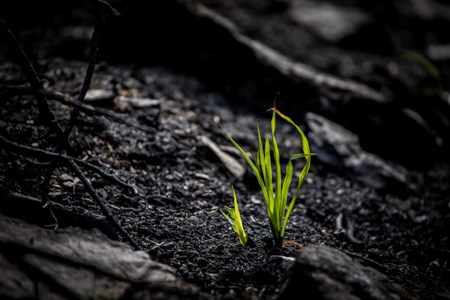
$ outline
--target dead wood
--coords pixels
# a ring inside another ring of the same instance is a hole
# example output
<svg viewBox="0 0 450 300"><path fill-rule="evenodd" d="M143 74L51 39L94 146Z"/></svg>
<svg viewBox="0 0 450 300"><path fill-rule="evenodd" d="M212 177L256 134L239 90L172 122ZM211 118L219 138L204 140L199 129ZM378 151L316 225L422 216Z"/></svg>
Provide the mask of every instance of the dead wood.
<svg viewBox="0 0 450 300"><path fill-rule="evenodd" d="M208 19L213 23L227 30L236 41L252 51L257 59L262 63L271 67L289 78L296 80L300 80L309 82L321 88L321 86L345 91L363 98L374 101L384 103L389 101L386 96L364 84L350 80L343 79L317 70L310 66L300 62L295 61L264 44L243 34L237 25L230 20L204 5L196 1L180 0L177 2L184 6L193 14L198 17Z"/></svg>
<svg viewBox="0 0 450 300"><path fill-rule="evenodd" d="M47 89L37 91L47 97L48 100L53 100L58 102L64 105L73 107L78 109L82 112L88 115L95 116L103 116L117 123L125 125L139 130L153 135L156 131L154 128L143 125L138 124L129 120L117 113L108 109L100 107L96 107L89 104L83 103L77 100L73 97L69 95L60 92ZM27 94L34 93L31 89L25 86L5 85L0 85L0 88L6 90L13 92L16 94Z"/></svg>
<svg viewBox="0 0 450 300"><path fill-rule="evenodd" d="M137 243L125 229L121 226L119 222L112 213L110 209L105 205L104 201L100 198L95 190L92 185L90 181L84 174L78 166L77 164L72 161L68 161L69 167L76 175L81 181L92 199L94 199L97 204L101 209L103 213L106 217L114 226L130 243L136 250L140 249L140 247Z"/></svg>
<svg viewBox="0 0 450 300"><path fill-rule="evenodd" d="M79 178L87 190L89 194L99 206L106 217L113 225L136 249L140 249L139 245L136 242L120 224L103 201L97 194L90 181L79 167L73 160L70 159L65 161L65 162L69 167ZM96 22L92 36L91 43L91 51L90 58L83 84L78 97L78 102L83 103L90 86L95 69L95 67L99 50L99 37L102 23L99 11L96 11ZM43 207L48 207L51 216L53 217L55 224L59 223L53 213L51 204L49 204L48 196L50 189L50 181L54 171L59 163L58 159L53 160L45 173L42 185L42 190L41 194ZM66 146L71 132L76 124L80 111L79 107L74 107L67 125L62 135L56 153L61 153ZM105 5L114 13L117 13L109 4L103 1L98 1L96 3L98 10ZM102 172L104 177L105 175L109 177L106 173Z"/></svg>
<svg viewBox="0 0 450 300"><path fill-rule="evenodd" d="M136 124L130 121L116 113L110 110L99 107L95 107L91 105L83 103L79 101L68 95L53 91L47 90L41 90L40 93L42 93L48 97L48 99L57 101L62 104L67 105L78 108L82 112L92 115L100 115L108 118L120 124L123 124L128 126L142 131L148 133L153 134L157 131L150 127Z"/></svg>
<svg viewBox="0 0 450 300"><path fill-rule="evenodd" d="M59 225L63 227L74 226L86 229L96 228L100 230L110 238L117 239L118 235L113 226L108 222L104 216L95 213L83 208L75 206L67 206L51 201L54 212L60 217L60 221ZM1 199L0 212L6 215L15 217L26 220L28 222L44 225L48 223L48 220L44 218L45 214L38 214L37 212L43 209L39 199L31 196L5 190L0 190Z"/></svg>
<svg viewBox="0 0 450 300"><path fill-rule="evenodd" d="M100 26L98 13L96 16L97 21L94 27L94 31L92 35L90 60L88 66L82 87L78 97L79 102L83 103L87 92L90 86L92 78L94 72L97 59L99 44L99 26ZM77 121L78 117L80 113L80 108L74 107L67 125L65 128L61 138L56 152L59 153L64 149L66 142L69 138L69 136ZM44 178L42 185L42 190L41 194L43 205L46 206L48 202L48 194L50 190L50 181L54 171L57 166L57 161L53 161L45 173Z"/></svg>
<svg viewBox="0 0 450 300"><path fill-rule="evenodd" d="M132 191L136 193L135 187L128 184L118 178L114 175L106 172L97 166L77 158L64 154L60 154L53 152L18 144L11 141L7 139L0 135L1 147L7 148L13 150L20 155L30 156L36 159L42 160L46 163L55 160L66 162L71 161L83 166L88 169L95 172L105 179L112 183L117 185L129 191Z"/></svg>
<svg viewBox="0 0 450 300"><path fill-rule="evenodd" d="M64 155L58 154L53 153L42 150L34 149L30 147L22 146L13 143L2 137L0 139L5 145L19 150L23 152L30 153L41 156L45 156L48 158L52 158L54 162L58 162L62 159L64 159L64 163L72 170L81 181L89 194L95 201L99 206L109 222L115 227L117 231L121 233L136 249L140 249L140 247L137 243L120 224L111 212L109 208L105 205L103 201L98 195L92 185L90 181L84 174L77 164L73 159ZM110 179L116 178L103 172L99 173ZM44 207L52 207L52 204L47 200L43 206ZM51 208L49 212L54 222L56 219ZM99 170L98 168L90 164L88 165L95 170ZM125 185L124 183L121 184Z"/></svg>
<svg viewBox="0 0 450 300"><path fill-rule="evenodd" d="M0 296L16 299L24 298L61 299L120 299L133 285L138 283L153 289L157 295L163 293L168 298L164 291L169 291L182 294L194 295L197 291L176 277L174 270L166 265L152 261L147 253L140 251L134 251L125 244L109 240L106 236L95 230L82 230L74 228L54 231L31 225L19 220L0 215L0 244L3 250L0 256L0 266L2 266L2 276L0 276ZM181 296L174 299L182 299Z"/></svg>
<svg viewBox="0 0 450 300"><path fill-rule="evenodd" d="M43 89L42 81L41 81L30 60L15 36L6 23L1 17L0 19L0 33L5 36L5 38L12 52L31 87L36 99L39 111L39 115L38 120L48 125L50 129L57 133L58 135L62 136L63 131L49 106L45 96L37 92Z"/></svg>

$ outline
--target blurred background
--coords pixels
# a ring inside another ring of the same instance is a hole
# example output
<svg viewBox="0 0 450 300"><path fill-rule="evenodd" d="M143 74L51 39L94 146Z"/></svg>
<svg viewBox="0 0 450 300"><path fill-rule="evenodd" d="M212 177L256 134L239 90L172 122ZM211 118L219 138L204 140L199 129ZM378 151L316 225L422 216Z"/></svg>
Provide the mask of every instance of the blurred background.
<svg viewBox="0 0 450 300"><path fill-rule="evenodd" d="M108 1L122 14L119 18L107 17L106 25L101 37L101 59L109 64L161 66L194 76L209 88L224 94L232 106L240 106L256 112L264 112L273 102L278 92L278 106L300 120L309 112L318 114L356 134L363 149L395 163L414 169L423 169L448 159L450 140L450 80L448 64L450 57L450 7L446 1L430 0L335 1L331 0L213 0L191 1L179 0L130 1L112 0ZM61 1L53 0L31 1L1 1L0 13L24 45L27 52L34 61L44 63L46 59L87 60L95 18L92 1ZM11 59L2 45L0 59L5 63Z"/></svg>

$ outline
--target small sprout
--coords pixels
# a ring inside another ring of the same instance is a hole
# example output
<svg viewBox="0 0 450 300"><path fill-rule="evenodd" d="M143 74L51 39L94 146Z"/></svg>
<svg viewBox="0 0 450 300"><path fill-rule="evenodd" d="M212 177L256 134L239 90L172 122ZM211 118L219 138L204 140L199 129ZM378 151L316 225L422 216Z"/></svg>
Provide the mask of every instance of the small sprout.
<svg viewBox="0 0 450 300"><path fill-rule="evenodd" d="M306 136L298 125L274 107L272 108L271 133L271 137L266 137L263 143L258 124L257 128L258 150L253 161L249 156L235 140L222 128L230 141L236 147L252 169L261 188L265 203L269 221L269 225L276 247L282 247L283 239L287 223L303 183L309 171L311 163L311 157L315 154L310 152L309 144ZM277 115L295 127L300 135L301 139L303 153L298 153L291 155L286 167L285 176L282 181L280 158L277 141L275 136L276 118ZM288 207L289 190L293 176L293 165L292 161L300 158L304 158L306 162L300 173L295 194L290 200ZM273 173L272 164L272 159L275 164L275 173ZM235 207L237 207L237 201L235 196Z"/></svg>
<svg viewBox="0 0 450 300"><path fill-rule="evenodd" d="M245 231L243 225L240 214L237 198L235 191L233 186L232 185L232 189L234 200L234 209L227 207L226 208L229 215L226 214L222 212L225 218L229 221L232 226L233 230L238 234L240 242L243 246L247 246L248 239Z"/></svg>
<svg viewBox="0 0 450 300"><path fill-rule="evenodd" d="M440 98L450 106L450 76L447 64L441 64L437 65L435 64L424 56L418 53L414 52L407 53L407 57L421 65L435 80L435 86L426 88L423 91L425 96L436 96Z"/></svg>

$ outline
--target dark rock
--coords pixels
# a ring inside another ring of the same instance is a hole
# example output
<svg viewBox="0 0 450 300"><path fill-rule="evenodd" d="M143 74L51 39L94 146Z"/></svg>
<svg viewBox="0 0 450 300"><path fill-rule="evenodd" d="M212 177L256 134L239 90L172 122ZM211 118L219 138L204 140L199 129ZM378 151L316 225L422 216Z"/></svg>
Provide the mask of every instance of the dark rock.
<svg viewBox="0 0 450 300"><path fill-rule="evenodd" d="M313 151L317 153L317 159L323 163L338 170L346 169L355 175L356 179L374 188L380 189L394 185L398 187L406 187L407 183L406 171L400 167L392 165L375 155L364 151L361 147L358 136L341 126L323 117L313 113L308 113L306 116L307 125L310 131L309 137Z"/></svg>
<svg viewBox="0 0 450 300"><path fill-rule="evenodd" d="M281 295L278 299L282 300L287 299L299 299L297 298L322 300L326 299L341 300L356 300L360 299L369 300L396 299L394 300L409 299L414 299L401 288L390 281L387 276L372 268L364 265L339 250L323 246L308 246L302 250L299 256L291 268L289 277L282 287Z"/></svg>
<svg viewBox="0 0 450 300"><path fill-rule="evenodd" d="M441 61L450 59L450 44L432 44L427 47L427 57L428 57L433 60L437 60Z"/></svg>
<svg viewBox="0 0 450 300"><path fill-rule="evenodd" d="M435 18L441 18L449 20L450 18L450 9L448 5L442 4L437 1L429 0L411 0L412 4L413 12L416 16L425 20L431 20Z"/></svg>
<svg viewBox="0 0 450 300"><path fill-rule="evenodd" d="M245 7L257 12L262 13L277 13L286 11L289 7L290 5L290 1L288 0L265 0L261 1L249 1L245 2Z"/></svg>
<svg viewBox="0 0 450 300"><path fill-rule="evenodd" d="M31 225L19 220L0 215L0 242L2 246L0 254L0 265L2 272L0 279L0 298L7 297L13 299L31 299L37 296L42 299L88 299L92 298L113 299L118 299L134 284L139 283L153 288L153 295L158 294L164 295L164 291L178 291L186 295L192 294L196 289L182 281L175 275L175 270L168 266L151 260L148 254L142 251L134 251L126 244L110 240L106 236L95 230L82 230L75 228L64 229L57 232ZM50 289L41 289L41 284L49 285ZM156 297L156 299L167 299L167 297ZM174 297L170 299L186 299Z"/></svg>
<svg viewBox="0 0 450 300"><path fill-rule="evenodd" d="M322 38L331 42L337 42L341 40L345 37L358 31L361 25L369 23L372 19L366 13L355 8L346 7L341 4L337 5L314 1L298 1L290 8L290 15L291 19L302 26L306 26Z"/></svg>
<svg viewBox="0 0 450 300"><path fill-rule="evenodd" d="M31 295L33 296L34 284L26 274L16 265L8 261L8 259L2 254L0 254L0 267L2 271L2 275L0 281L0 296L10 299L25 299Z"/></svg>

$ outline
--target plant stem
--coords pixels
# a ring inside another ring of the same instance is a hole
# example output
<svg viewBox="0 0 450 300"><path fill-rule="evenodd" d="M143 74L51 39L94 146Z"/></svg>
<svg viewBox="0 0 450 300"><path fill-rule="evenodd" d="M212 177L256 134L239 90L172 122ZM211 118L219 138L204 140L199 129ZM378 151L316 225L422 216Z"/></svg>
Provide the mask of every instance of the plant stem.
<svg viewBox="0 0 450 300"><path fill-rule="evenodd" d="M274 238L274 248L281 248L279 249L283 248L283 237L279 237L281 238Z"/></svg>

